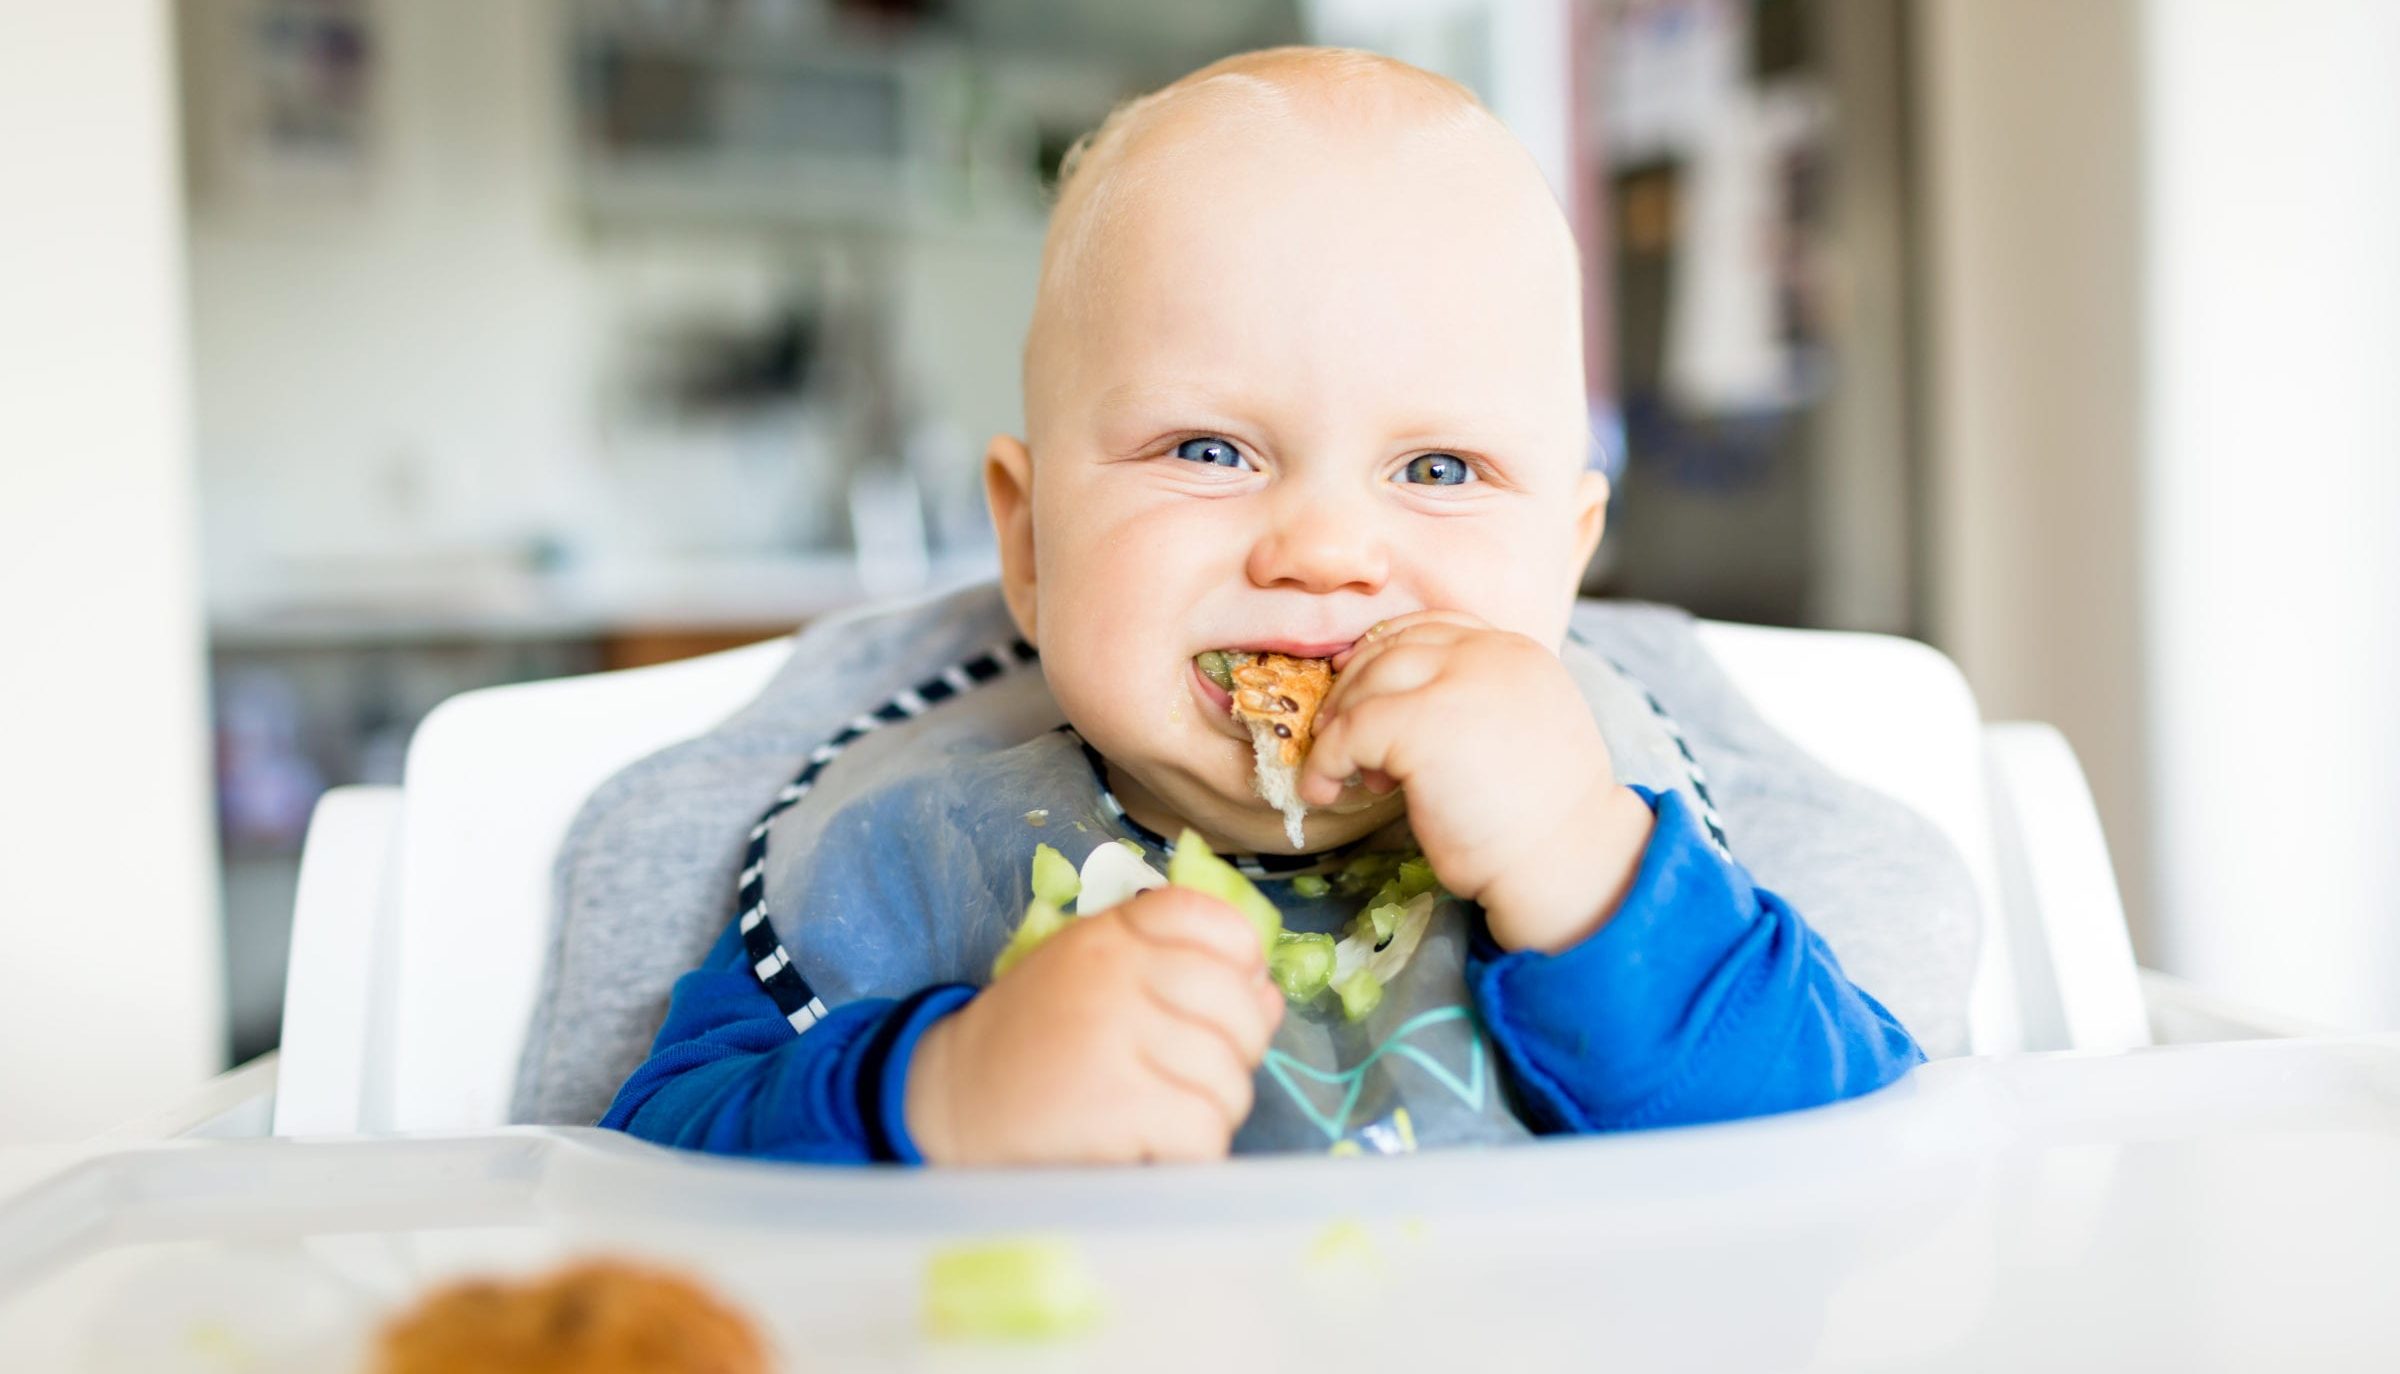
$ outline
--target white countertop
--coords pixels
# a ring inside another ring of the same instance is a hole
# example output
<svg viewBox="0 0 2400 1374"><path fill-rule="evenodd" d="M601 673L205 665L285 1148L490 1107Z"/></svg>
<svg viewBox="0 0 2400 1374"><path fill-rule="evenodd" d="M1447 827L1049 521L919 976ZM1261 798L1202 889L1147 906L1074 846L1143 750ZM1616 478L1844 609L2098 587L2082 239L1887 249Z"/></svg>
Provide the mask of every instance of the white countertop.
<svg viewBox="0 0 2400 1374"><path fill-rule="evenodd" d="M1717 1127L1391 1159L1274 1158L1211 1168L997 1174L819 1170L691 1158L598 1132L522 1130L447 1139L187 1143L88 1160L0 1205L0 1348L59 1358L139 1341L125 1313L178 1332L204 1320L268 1353L349 1332L443 1275L534 1267L586 1250L629 1252L697 1270L766 1325L795 1367L1026 1368L1026 1353L926 1345L916 1327L919 1275L929 1250L968 1235L1038 1231L1070 1238L1098 1272L1110 1313L1100 1330L1042 1355L1043 1368L1646 1369L2394 1368L2400 1357L2400 1036L1944 1061L1875 1098L1815 1112ZM1354 1223L1367 1241L1320 1254L1329 1227Z"/></svg>

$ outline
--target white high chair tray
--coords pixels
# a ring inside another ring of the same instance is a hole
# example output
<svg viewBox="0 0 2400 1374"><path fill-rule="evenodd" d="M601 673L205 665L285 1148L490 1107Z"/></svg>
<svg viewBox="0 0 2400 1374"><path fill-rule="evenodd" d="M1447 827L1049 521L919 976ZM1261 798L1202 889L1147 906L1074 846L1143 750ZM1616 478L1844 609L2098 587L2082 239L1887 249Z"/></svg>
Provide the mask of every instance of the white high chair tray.
<svg viewBox="0 0 2400 1374"><path fill-rule="evenodd" d="M2400 1354L2400 1036L1940 1061L1883 1095L1821 1111L1718 1127L1393 1159L1278 1158L1215 1168L986 1174L802 1169L682 1156L593 1130L522 1130L447 1138L182 1143L87 1159L0 1203L0 1348L23 1370L347 1369L378 1316L453 1274L524 1271L590 1252L623 1253L697 1271L766 1326L789 1367L1158 1369L1641 1368L2392 1368ZM1068 1237L1104 1288L1108 1316L1087 1336L1035 1352L929 1344L918 1329L921 1271L931 1251L968 1237L1034 1233Z"/></svg>

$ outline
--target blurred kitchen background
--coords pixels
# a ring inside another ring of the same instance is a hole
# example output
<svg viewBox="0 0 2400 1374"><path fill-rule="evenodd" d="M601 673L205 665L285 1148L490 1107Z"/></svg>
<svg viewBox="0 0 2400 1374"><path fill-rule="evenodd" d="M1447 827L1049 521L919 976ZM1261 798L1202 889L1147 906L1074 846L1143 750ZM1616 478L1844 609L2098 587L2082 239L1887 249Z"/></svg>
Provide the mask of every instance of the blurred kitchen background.
<svg viewBox="0 0 2400 1374"><path fill-rule="evenodd" d="M1295 41L1369 46L1447 73L1474 88L1532 149L1584 242L1594 456L1617 480L1610 536L1587 587L1738 620L1918 635L1960 660L1990 715L2058 722L2081 752L2108 827L2143 962L2320 1022L2400 1027L2400 672L2400 387L2400 6L2367 0L291 0L96 0L88 6L0 6L0 596L13 616L10 733L31 759L0 832L51 854L0 885L0 960L110 965L109 996L158 1000L135 967L223 962L185 1020L223 1030L170 1075L273 1047L301 835L326 786L399 780L410 730L444 696L482 685L656 662L768 637L860 600L962 583L992 569L976 464L989 435L1019 428L1017 372L1051 177L1064 150L1117 102L1230 51ZM12 1053L40 1022L0 1008Z"/></svg>
<svg viewBox="0 0 2400 1374"><path fill-rule="evenodd" d="M758 639L861 599L987 575L992 564L978 468L984 439L1019 427L1018 357L1057 160L1117 102L1232 50L1326 41L1388 50L1466 81L1523 134L1590 242L1596 458L1622 471L1624 516L1591 585L1738 618L1913 631L1902 233L1898 7L1731 2L1617 5L1256 0L1201 5L1093 0L437 0L193 0L177 8L199 472L233 1057L273 1047L299 848L314 799L330 783L397 781L412 727L442 697L481 684L633 665Z"/></svg>

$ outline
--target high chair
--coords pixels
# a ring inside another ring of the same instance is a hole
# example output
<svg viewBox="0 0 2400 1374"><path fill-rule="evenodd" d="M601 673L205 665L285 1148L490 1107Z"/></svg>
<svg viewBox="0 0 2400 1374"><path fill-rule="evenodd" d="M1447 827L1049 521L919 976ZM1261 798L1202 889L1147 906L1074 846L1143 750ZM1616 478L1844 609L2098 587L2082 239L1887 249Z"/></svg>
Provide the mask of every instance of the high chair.
<svg viewBox="0 0 2400 1374"><path fill-rule="evenodd" d="M1700 638L1774 725L1829 766L1918 808L1964 855L1987 916L1970 1009L1972 1053L1926 1065L1885 1091L1811 1111L1700 1127L1542 1140L1495 1170L1488 1151L1444 1150L1349 1161L1291 1152L1208 1169L840 1170L698 1155L587 1127L501 1127L547 941L553 857L584 799L621 766L709 728L751 700L793 652L788 638L674 665L468 693L442 705L416 734L400 788L338 788L321 802L304 852L281 1052L228 1074L179 1107L12 1177L0 1151L0 1346L46 1368L150 1312L192 1323L177 1352L288 1331L308 1294L347 1293L350 1330L440 1281L608 1252L673 1266L744 1302L784 1349L836 1368L919 1366L922 1276L938 1257L997 1235L1063 1236L1108 1284L1109 1314L1070 1362L1212 1369L1269 1348L1290 1362L1552 1366L1562 1350L1605 1350L1617 1366L1727 1369L2074 1365L2281 1367L2296 1333L2364 1368L2400 1363L2385 1274L2400 1205L2391 1145L2400 1135L2400 1035L2341 1037L2255 1018L2134 966L2101 832L2075 758L2047 726L1983 723L1960 673L1935 650L1897 638L1706 625ZM1453 1300L1427 1305L1400 1284L1368 1274L1436 1274ZM2153 1039L2251 1042L2144 1049ZM1379 1247L1328 1261L1329 1242Z"/></svg>
<svg viewBox="0 0 2400 1374"><path fill-rule="evenodd" d="M790 654L790 637L674 664L469 692L442 704L421 725L408 752L403 787L338 787L321 800L304 846L279 1059L273 1070L272 1130L278 1135L480 1129L502 1125L545 954L554 856L583 800L610 775L653 751L703 732L752 699ZM2064 738L2045 724L1983 722L1963 676L1938 650L1889 636L1701 623L1699 637L1773 726L1838 772L1914 806L1949 838L1966 861L1986 913L1969 1014L1972 1052L2120 1049L2152 1043L2154 1025L2174 1038L2239 1038L2276 1032L2174 983L2136 970L2105 844L2083 776Z"/></svg>

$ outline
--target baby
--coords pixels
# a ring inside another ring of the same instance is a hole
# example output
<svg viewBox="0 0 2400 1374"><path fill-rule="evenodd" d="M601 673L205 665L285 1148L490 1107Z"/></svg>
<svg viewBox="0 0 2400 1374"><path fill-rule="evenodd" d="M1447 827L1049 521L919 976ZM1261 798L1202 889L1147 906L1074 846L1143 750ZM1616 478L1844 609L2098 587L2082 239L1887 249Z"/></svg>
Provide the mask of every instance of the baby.
<svg viewBox="0 0 2400 1374"><path fill-rule="evenodd" d="M930 677L825 740L751 833L734 921L676 991L663 1028L602 1124L692 1148L788 1157L971 1164L1216 1159L1231 1149L1381 1150L1711 1120L1823 1103L1889 1084L1922 1058L1907 1030L1849 978L1799 915L1729 858L1699 770L1655 702L1569 638L1580 575L1601 537L1608 487L1589 467L1576 251L1560 211L1528 156L1462 87L1392 60L1346 51L1285 48L1221 61L1118 111L1069 159L1049 232L1024 364L1025 437L993 440L984 473L1017 648ZM1377 1000L1278 987L1254 923L1226 900L1160 886L1076 919L995 978L1041 841L1086 867L1099 846L1121 843L1159 868L1187 829L1255 875L1294 935L1359 930L1361 906L1407 897L1408 929L1373 931ZM1335 674L1297 769L1298 830L1260 796L1252 737L1200 660L1224 651L1328 660ZM874 752L875 731L916 738Z"/></svg>

